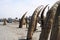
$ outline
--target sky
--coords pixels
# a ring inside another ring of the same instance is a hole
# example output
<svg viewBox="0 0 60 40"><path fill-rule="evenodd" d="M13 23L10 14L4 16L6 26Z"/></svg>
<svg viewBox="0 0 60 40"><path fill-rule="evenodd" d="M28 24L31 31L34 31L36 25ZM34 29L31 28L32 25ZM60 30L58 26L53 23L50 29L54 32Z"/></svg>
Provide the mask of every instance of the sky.
<svg viewBox="0 0 60 40"><path fill-rule="evenodd" d="M57 1L59 0L0 0L0 18L10 18L8 17L15 18L16 17L21 18L23 14L27 11L26 17L27 16L31 16L36 8L37 7L41 5L45 5L49 4L50 7Z"/></svg>

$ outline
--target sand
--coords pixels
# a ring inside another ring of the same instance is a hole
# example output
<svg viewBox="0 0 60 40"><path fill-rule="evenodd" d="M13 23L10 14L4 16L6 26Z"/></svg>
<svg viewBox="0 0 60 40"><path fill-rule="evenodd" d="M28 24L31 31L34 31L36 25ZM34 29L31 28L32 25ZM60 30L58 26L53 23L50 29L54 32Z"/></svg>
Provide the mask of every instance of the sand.
<svg viewBox="0 0 60 40"><path fill-rule="evenodd" d="M22 40L27 38L27 30L28 30L25 26L24 24L23 28L19 28L18 29L19 25L18 23L7 23L7 25L3 25L3 22L0 22L0 40ZM41 32L41 28L39 27L37 27L38 31L37 29L36 31L33 35L33 40L39 40L39 37ZM38 24L38 26L39 26L39 25Z"/></svg>

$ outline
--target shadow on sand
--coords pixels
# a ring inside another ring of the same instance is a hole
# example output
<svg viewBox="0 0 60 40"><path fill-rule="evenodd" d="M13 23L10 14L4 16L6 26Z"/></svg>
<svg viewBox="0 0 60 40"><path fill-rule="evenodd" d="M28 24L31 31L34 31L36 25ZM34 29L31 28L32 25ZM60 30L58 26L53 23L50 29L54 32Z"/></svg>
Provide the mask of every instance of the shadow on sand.
<svg viewBox="0 0 60 40"><path fill-rule="evenodd" d="M0 24L0 25L4 25L2 24Z"/></svg>
<svg viewBox="0 0 60 40"><path fill-rule="evenodd" d="M21 40L27 40L25 39L18 39Z"/></svg>

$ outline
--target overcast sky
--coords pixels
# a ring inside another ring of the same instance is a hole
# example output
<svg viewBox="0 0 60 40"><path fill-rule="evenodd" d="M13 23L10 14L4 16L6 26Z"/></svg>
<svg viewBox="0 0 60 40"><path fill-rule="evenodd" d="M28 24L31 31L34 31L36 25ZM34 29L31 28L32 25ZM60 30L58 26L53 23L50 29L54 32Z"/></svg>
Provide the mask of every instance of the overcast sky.
<svg viewBox="0 0 60 40"><path fill-rule="evenodd" d="M36 7L40 6L41 5L45 5L49 4L49 6L51 6L58 0L0 0L0 18L6 18L10 17L15 18L16 17L21 18L22 15L27 11L28 11L27 16L32 15L32 14Z"/></svg>

